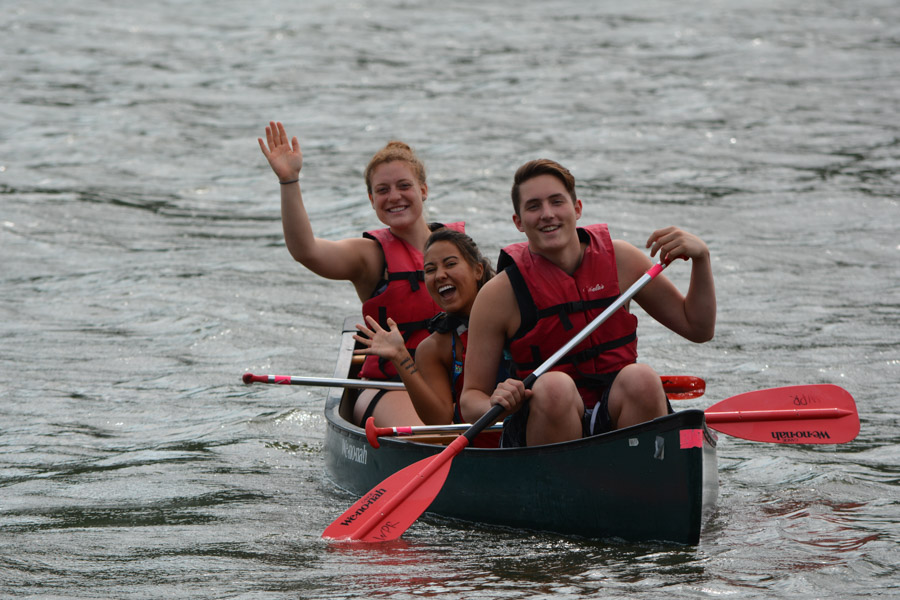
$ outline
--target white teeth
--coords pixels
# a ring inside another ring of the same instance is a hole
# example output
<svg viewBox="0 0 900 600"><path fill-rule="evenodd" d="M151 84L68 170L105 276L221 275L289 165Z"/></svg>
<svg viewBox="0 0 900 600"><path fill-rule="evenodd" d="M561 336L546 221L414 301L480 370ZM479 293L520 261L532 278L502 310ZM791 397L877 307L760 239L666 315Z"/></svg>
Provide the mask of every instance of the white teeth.
<svg viewBox="0 0 900 600"><path fill-rule="evenodd" d="M406 209L405 205L404 207L395 207L387 210L391 213L400 212L406 210Z"/></svg>
<svg viewBox="0 0 900 600"><path fill-rule="evenodd" d="M444 293L446 291L450 290L455 289L453 285L448 284L438 288L438 292L440 293Z"/></svg>
<svg viewBox="0 0 900 600"><path fill-rule="evenodd" d="M540 229L540 231L545 232L549 232L557 230L561 226L557 225L551 225L553 226L548 226Z"/></svg>

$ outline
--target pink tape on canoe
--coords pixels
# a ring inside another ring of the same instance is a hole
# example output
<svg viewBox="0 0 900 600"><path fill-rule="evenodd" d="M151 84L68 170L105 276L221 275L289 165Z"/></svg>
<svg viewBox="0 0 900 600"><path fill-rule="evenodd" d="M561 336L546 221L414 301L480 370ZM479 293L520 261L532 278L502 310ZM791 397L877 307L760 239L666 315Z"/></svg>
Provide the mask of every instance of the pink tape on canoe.
<svg viewBox="0 0 900 600"><path fill-rule="evenodd" d="M686 429L680 431L680 449L697 448L703 448L703 429Z"/></svg>

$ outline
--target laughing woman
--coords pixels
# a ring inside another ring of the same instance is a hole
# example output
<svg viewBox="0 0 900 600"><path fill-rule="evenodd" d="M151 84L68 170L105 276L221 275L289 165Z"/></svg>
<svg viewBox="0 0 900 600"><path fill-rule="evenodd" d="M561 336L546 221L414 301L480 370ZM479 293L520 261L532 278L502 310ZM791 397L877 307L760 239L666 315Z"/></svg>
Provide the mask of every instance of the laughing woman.
<svg viewBox="0 0 900 600"><path fill-rule="evenodd" d="M463 422L456 403L462 389L468 318L477 293L485 282L493 276L493 270L470 237L463 233L444 228L433 233L426 242L424 257L425 284L427 291L444 312L433 319L430 326L433 333L419 344L414 360L405 346L396 323L391 318L387 320L389 328L384 330L372 317L366 317L367 326L357 325L360 334L354 338L366 347L355 351L359 354L374 355L390 361L400 375L421 421L429 425Z"/></svg>

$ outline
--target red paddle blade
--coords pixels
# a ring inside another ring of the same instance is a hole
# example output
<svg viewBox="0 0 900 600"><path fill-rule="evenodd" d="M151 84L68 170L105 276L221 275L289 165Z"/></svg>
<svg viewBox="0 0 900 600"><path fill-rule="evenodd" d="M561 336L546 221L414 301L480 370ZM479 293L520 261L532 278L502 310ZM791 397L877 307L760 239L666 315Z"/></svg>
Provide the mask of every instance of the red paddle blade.
<svg viewBox="0 0 900 600"><path fill-rule="evenodd" d="M695 376L677 375L663 375L661 378L665 393L670 400L680 400L697 398L702 396L705 392L706 383L703 379Z"/></svg>
<svg viewBox="0 0 900 600"><path fill-rule="evenodd" d="M755 441L791 444L837 444L849 442L857 436L861 428L856 406L852 396L845 390L836 385L819 384L774 388L745 393L723 400L706 410L706 421L710 427L728 435Z"/></svg>
<svg viewBox="0 0 900 600"><path fill-rule="evenodd" d="M395 473L377 485L333 522L323 533L322 537L340 540L356 540L368 542L385 542L399 538L428 507L441 490L449 472L453 459L469 442L464 436L460 436L438 455L423 459Z"/></svg>

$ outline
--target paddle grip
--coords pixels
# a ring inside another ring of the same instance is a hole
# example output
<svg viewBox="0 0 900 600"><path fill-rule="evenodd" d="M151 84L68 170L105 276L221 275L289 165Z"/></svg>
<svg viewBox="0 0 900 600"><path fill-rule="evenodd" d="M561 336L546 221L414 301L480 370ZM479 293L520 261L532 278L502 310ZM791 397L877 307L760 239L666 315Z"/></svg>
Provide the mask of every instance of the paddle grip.
<svg viewBox="0 0 900 600"><path fill-rule="evenodd" d="M525 389L531 389L536 381L537 377L534 373L530 373L523 381Z"/></svg>
<svg viewBox="0 0 900 600"><path fill-rule="evenodd" d="M488 411L473 424L462 436L466 438L468 442L472 442L478 434L482 432L487 427L495 423L505 409L502 405L494 404L489 411Z"/></svg>
<svg viewBox="0 0 900 600"><path fill-rule="evenodd" d="M380 447L380 444L378 440L378 435L386 435L392 432L390 428L376 428L374 421L374 417L369 417L366 421L365 425L366 437L371 446L376 449Z"/></svg>

